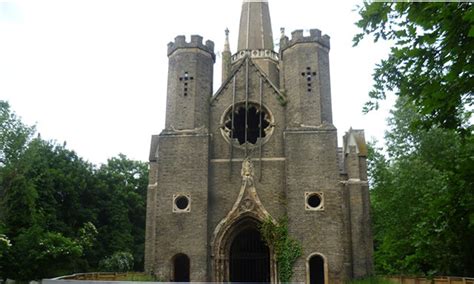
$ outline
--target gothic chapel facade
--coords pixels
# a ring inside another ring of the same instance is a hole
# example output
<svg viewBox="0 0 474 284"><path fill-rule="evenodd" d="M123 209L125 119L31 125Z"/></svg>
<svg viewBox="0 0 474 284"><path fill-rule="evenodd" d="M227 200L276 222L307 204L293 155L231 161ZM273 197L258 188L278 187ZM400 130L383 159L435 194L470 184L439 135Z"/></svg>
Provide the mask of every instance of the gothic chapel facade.
<svg viewBox="0 0 474 284"><path fill-rule="evenodd" d="M150 156L150 172L148 193L145 253L145 269L166 281L197 282L279 282L276 259L272 246L262 241L258 227L266 219L276 220L287 215L289 233L302 245L302 255L295 264L292 281L321 284L336 283L370 274L373 268L366 161L367 151L363 130L349 130L343 138L342 149L337 146L337 131L332 122L329 58L330 38L314 28L307 37L302 30L293 31L290 38L282 34L278 53L274 49L268 0L243 0L237 51L232 55L227 39L223 55L223 85L213 95L213 66L215 61L214 44L195 35L187 42L184 36L179 36L168 45L169 64L165 130L152 137Z"/></svg>

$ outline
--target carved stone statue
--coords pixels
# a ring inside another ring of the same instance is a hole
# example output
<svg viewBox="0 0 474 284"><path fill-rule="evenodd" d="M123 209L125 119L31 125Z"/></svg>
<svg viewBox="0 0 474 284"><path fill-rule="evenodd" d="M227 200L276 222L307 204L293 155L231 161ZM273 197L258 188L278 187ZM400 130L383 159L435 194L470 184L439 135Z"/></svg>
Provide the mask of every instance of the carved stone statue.
<svg viewBox="0 0 474 284"><path fill-rule="evenodd" d="M254 170L253 162L249 159L251 158L245 158L242 164L241 174L243 181L243 182L247 182L248 185L253 184Z"/></svg>

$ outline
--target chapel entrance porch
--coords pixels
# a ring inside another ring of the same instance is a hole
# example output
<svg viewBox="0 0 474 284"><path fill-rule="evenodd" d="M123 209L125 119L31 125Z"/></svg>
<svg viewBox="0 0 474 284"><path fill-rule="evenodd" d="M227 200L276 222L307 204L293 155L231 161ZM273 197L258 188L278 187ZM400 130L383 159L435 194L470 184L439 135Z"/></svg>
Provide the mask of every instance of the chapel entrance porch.
<svg viewBox="0 0 474 284"><path fill-rule="evenodd" d="M243 282L266 283L278 283L276 263L272 248L266 245L260 233L259 228L261 222L252 216L242 217L235 221L221 227L214 240L213 245L214 258L213 261L213 281L218 282Z"/></svg>
<svg viewBox="0 0 474 284"><path fill-rule="evenodd" d="M269 249L262 239L259 231L255 228L249 228L240 232L234 239L231 246L229 260L229 274L231 282L270 282L270 256Z"/></svg>

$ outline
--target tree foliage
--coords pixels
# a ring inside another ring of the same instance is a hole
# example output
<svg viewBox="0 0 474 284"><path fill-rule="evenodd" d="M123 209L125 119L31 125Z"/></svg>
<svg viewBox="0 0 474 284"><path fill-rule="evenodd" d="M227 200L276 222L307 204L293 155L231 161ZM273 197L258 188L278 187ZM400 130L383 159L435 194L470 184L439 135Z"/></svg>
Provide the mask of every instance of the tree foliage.
<svg viewBox="0 0 474 284"><path fill-rule="evenodd" d="M39 138L32 139L34 128L26 126L10 109L7 103L0 100L0 246L5 248L0 255L0 279L7 278L22 280L30 280L98 269L99 261L119 251L129 251L133 254L132 265L135 270L143 270L144 231L145 225L145 206L148 168L145 163L129 160L124 154L111 159L99 168L83 160L73 151L67 149L62 145Z"/></svg>
<svg viewBox="0 0 474 284"><path fill-rule="evenodd" d="M30 127L23 124L19 118L11 111L8 103L0 100L0 166L7 164L17 159L22 152L34 131L34 127Z"/></svg>
<svg viewBox="0 0 474 284"><path fill-rule="evenodd" d="M104 259L100 262L99 266L102 271L113 272L127 272L133 269L134 261L133 256L131 253L127 252L116 252L111 256Z"/></svg>
<svg viewBox="0 0 474 284"><path fill-rule="evenodd" d="M143 269L145 233L146 199L146 193L148 182L148 167L146 163L135 161L131 161L124 155L120 154L119 156L108 160L107 164L101 166L96 175L99 179L102 192L107 197L100 205L102 209L99 213L99 219L104 225L99 230L100 240L102 248L102 252L99 258L112 253L122 251L131 251L135 262L134 268L138 271Z"/></svg>
<svg viewBox="0 0 474 284"><path fill-rule="evenodd" d="M363 31L354 37L355 46L367 35L372 35L376 42L380 39L393 41L393 46L387 59L383 60L377 65L373 74L374 85L369 94L371 100L365 105L365 111L377 108L379 101L386 98L387 93L393 92L399 97L389 122L390 129L386 135L387 150L386 155L374 148L370 151L369 169L374 220L375 257L376 269L381 273L470 275L474 274L474 194L474 141L470 119L472 114L474 81L474 13L473 2L425 2L421 3L405 2L365 2L359 10L361 18L356 24Z"/></svg>
<svg viewBox="0 0 474 284"><path fill-rule="evenodd" d="M354 45L358 44L366 35L373 35L375 40L383 39L393 41L394 45L387 59L383 60L377 65L373 74L374 85L369 94L371 100L365 105L365 111L378 108L378 101L386 98L387 92L394 92L411 104L417 114L410 127L415 128L421 126L428 128L438 126L463 132L472 113L474 82L474 7L472 2L425 2L421 3L405 2L365 2L359 10L361 18L356 24L363 31L354 37Z"/></svg>
<svg viewBox="0 0 474 284"><path fill-rule="evenodd" d="M66 274L70 271L73 271L83 253L83 248L73 239L56 232L47 231L36 225L26 229L14 239L14 243L8 258L10 260L7 266L7 274L9 278L26 281L33 279L40 279L56 275Z"/></svg>
<svg viewBox="0 0 474 284"><path fill-rule="evenodd" d="M372 148L370 152L369 167L373 213L376 269L379 273L388 274L463 275L471 277L474 273L474 211L474 139L472 135L461 135L454 130L442 128L414 129L409 127L418 116L417 108L410 102L401 97L398 101L389 123L391 128L386 135L388 157L384 156L379 150Z"/></svg>

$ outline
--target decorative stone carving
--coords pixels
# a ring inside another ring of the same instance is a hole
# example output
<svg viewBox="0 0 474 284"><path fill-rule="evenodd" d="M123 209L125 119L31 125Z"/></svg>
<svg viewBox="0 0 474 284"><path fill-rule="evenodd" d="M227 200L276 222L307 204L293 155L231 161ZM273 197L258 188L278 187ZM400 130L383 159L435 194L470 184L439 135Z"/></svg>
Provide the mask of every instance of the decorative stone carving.
<svg viewBox="0 0 474 284"><path fill-rule="evenodd" d="M254 166L252 160L247 157L242 163L241 173L242 181L239 195L233 207L224 219L222 219L215 229L211 245L214 270L213 281L218 282L223 282L228 280L225 272L228 271L228 254L226 253L230 248L233 237L238 230L242 223L249 222L258 224L269 218L275 221L264 207L259 198L254 183ZM271 274L272 282L276 282L276 261L271 251Z"/></svg>
<svg viewBox="0 0 474 284"><path fill-rule="evenodd" d="M243 200L241 206L241 210L244 211L251 211L254 207L254 203L251 199L247 198Z"/></svg>
<svg viewBox="0 0 474 284"><path fill-rule="evenodd" d="M254 167L252 162L249 158L245 158L243 162L241 171L241 175L243 179L244 183L246 181L251 181L253 185L254 169Z"/></svg>

